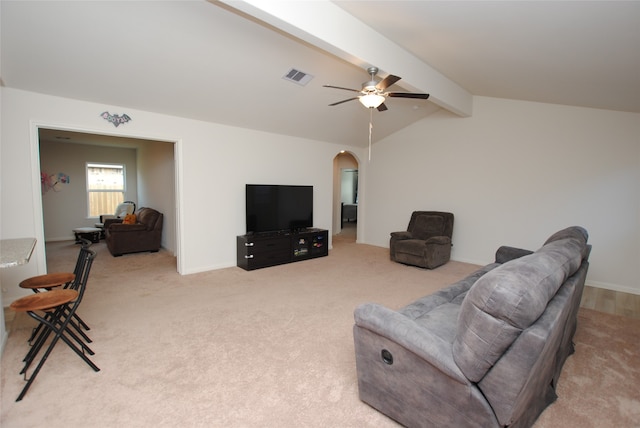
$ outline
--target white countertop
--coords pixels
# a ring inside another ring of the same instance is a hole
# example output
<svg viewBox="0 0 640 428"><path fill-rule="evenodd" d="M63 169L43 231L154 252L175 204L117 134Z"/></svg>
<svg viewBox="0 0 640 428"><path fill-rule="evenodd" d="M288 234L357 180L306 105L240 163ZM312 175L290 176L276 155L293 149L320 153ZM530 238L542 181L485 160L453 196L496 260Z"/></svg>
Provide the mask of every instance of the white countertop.
<svg viewBox="0 0 640 428"><path fill-rule="evenodd" d="M16 239L4 239L0 240L0 268L5 268L12 267L28 263L36 243L36 238L18 238Z"/></svg>

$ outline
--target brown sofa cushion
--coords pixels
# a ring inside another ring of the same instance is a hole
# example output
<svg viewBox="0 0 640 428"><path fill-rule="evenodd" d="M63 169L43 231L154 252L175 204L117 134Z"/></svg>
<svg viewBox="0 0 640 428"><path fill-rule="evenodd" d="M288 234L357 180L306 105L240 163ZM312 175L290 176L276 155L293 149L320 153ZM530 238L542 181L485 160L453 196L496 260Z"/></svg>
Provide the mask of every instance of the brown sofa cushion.
<svg viewBox="0 0 640 428"><path fill-rule="evenodd" d="M444 235L444 218L439 215L435 215L421 214L416 217L414 226L411 231L414 239L425 240L431 237Z"/></svg>
<svg viewBox="0 0 640 428"><path fill-rule="evenodd" d="M141 208L137 215L137 222L146 226L147 230L152 230L155 226L159 216L162 215L158 211L151 209L145 208Z"/></svg>

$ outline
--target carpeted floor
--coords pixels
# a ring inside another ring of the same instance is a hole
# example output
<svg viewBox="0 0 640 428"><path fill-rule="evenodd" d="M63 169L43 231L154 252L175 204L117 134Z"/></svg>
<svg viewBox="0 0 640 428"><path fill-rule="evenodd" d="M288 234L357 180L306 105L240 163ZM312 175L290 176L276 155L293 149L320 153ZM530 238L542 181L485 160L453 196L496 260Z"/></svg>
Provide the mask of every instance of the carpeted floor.
<svg viewBox="0 0 640 428"><path fill-rule="evenodd" d="M578 317L578 329L574 338L576 345L576 351L566 362L557 388L558 400L553 404L540 416L535 427L615 427L640 428L640 320L607 314L588 309L581 308Z"/></svg>
<svg viewBox="0 0 640 428"><path fill-rule="evenodd" d="M397 424L358 400L352 337L353 309L362 302L375 301L396 309L420 296L436 291L475 270L475 265L453 262L431 272L390 262L387 249L354 243L351 235L334 237L334 247L327 257L249 272L236 267L182 277L176 273L175 259L166 252L111 257L102 242L91 247L98 252L80 314L91 326L95 362L102 370L96 374L63 344L58 345L22 402L13 402L23 385L20 362L27 349L26 339L34 322L24 314L18 314L8 326L10 334L2 360L2 405L0 425L4 427L300 427L393 427ZM640 321L581 309L576 344L577 352L568 359L558 389L559 399L543 413L534 427L640 427ZM72 242L48 244L50 270L72 270L78 248Z"/></svg>

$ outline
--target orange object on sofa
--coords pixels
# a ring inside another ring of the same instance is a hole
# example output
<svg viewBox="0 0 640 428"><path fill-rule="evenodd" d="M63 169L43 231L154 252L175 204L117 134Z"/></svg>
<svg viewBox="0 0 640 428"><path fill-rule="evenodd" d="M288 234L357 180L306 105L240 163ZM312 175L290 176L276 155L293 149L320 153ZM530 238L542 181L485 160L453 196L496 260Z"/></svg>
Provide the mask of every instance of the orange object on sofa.
<svg viewBox="0 0 640 428"><path fill-rule="evenodd" d="M134 214L127 214L124 218L122 222L124 224L135 224L136 222L136 215Z"/></svg>

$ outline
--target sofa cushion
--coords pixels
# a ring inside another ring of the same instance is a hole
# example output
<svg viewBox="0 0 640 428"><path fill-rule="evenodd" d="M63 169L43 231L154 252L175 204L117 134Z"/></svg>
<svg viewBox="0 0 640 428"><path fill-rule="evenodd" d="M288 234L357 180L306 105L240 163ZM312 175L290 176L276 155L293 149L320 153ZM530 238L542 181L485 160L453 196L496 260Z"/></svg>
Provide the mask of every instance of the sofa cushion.
<svg viewBox="0 0 640 428"><path fill-rule="evenodd" d="M432 294L421 297L398 311L405 316L413 320L423 317L427 313L444 304L451 303L460 306L468 291L479 278L500 265L493 263L480 268L466 277L451 285Z"/></svg>
<svg viewBox="0 0 640 428"><path fill-rule="evenodd" d="M155 226L159 216L161 216L159 212L153 209L147 208L141 208L137 214L137 221L145 226L148 230L152 230Z"/></svg>
<svg viewBox="0 0 640 428"><path fill-rule="evenodd" d="M461 304L468 291L477 279L499 265L497 264L490 264L481 268L475 272L454 284L433 294L425 296L411 303L397 312L413 321L422 328L428 330L434 335L440 338L450 346L455 337L456 329L456 324Z"/></svg>
<svg viewBox="0 0 640 428"><path fill-rule="evenodd" d="M586 243L585 236L569 233L568 237L553 240L534 253L508 262L496 268L479 279L468 292L461 306L457 324L457 332L453 345L454 361L468 378L477 383L501 356L522 331L538 319L551 299L565 280L579 268Z"/></svg>
<svg viewBox="0 0 640 428"><path fill-rule="evenodd" d="M545 245L554 241L569 238L574 238L580 240L582 240L586 243L588 239L588 232L584 228L577 226L573 226L561 230L555 233L548 238L543 245Z"/></svg>
<svg viewBox="0 0 640 428"><path fill-rule="evenodd" d="M408 239L400 241L396 245L396 252L401 253L406 253L414 255L422 255L425 249L425 241L416 239Z"/></svg>
<svg viewBox="0 0 640 428"><path fill-rule="evenodd" d="M420 240L425 240L433 236L439 236L444 234L444 225L445 221L443 217L438 215L421 214L416 217L414 226L412 231L413 238Z"/></svg>
<svg viewBox="0 0 640 428"><path fill-rule="evenodd" d="M569 238L574 238L580 240L584 240L585 244L588 240L588 232L584 228L577 226L572 226L559 231L550 236L544 244L545 245L554 241ZM590 251L590 246L585 245L583 249L582 255L583 259L587 259Z"/></svg>

